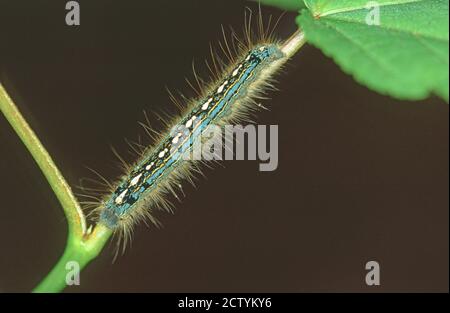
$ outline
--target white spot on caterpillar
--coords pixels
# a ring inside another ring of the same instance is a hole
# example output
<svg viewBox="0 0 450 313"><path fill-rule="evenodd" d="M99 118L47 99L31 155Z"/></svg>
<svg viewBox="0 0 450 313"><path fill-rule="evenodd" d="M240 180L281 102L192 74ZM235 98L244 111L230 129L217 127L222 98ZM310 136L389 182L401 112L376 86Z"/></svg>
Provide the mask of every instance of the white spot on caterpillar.
<svg viewBox="0 0 450 313"><path fill-rule="evenodd" d="M180 132L173 138L172 143L175 144L176 144L181 136L182 136L182 133Z"/></svg>
<svg viewBox="0 0 450 313"><path fill-rule="evenodd" d="M192 126L193 122L197 117L196 116L192 116L191 119L188 120L185 125L188 129L189 128Z"/></svg>
<svg viewBox="0 0 450 313"><path fill-rule="evenodd" d="M217 89L217 93L221 93L225 87L226 85L227 83L228 85L228 81L226 81Z"/></svg>
<svg viewBox="0 0 450 313"><path fill-rule="evenodd" d="M242 67L242 65L239 65L238 68L237 68L233 71L232 76L236 76L239 72L239 71Z"/></svg>
<svg viewBox="0 0 450 313"><path fill-rule="evenodd" d="M121 203L122 205L123 200L126 195L128 191L128 189L124 190L115 200L115 203L120 205Z"/></svg>
<svg viewBox="0 0 450 313"><path fill-rule="evenodd" d="M138 175L132 179L130 183L130 187L136 185L139 181L140 177L141 179L142 173Z"/></svg>
<svg viewBox="0 0 450 313"><path fill-rule="evenodd" d="M211 99L207 99L209 100L203 104L202 109L202 110L206 110L211 102L212 102L212 98L209 98Z"/></svg>
<svg viewBox="0 0 450 313"><path fill-rule="evenodd" d="M260 51L264 51L265 47L266 46L263 46L259 48Z"/></svg>
<svg viewBox="0 0 450 313"><path fill-rule="evenodd" d="M160 158L164 157L165 153L169 150L166 148L158 154L158 158L159 156Z"/></svg>
<svg viewBox="0 0 450 313"><path fill-rule="evenodd" d="M151 164L147 165L146 168L147 171L151 169L151 168L154 164L154 162L151 162Z"/></svg>

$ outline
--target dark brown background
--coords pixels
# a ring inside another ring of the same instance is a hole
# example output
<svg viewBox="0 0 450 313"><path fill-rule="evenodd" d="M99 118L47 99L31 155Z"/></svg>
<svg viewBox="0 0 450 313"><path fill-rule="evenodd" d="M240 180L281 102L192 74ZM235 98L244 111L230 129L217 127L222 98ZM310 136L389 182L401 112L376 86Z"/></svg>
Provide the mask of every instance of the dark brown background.
<svg viewBox="0 0 450 313"><path fill-rule="evenodd" d="M398 101L375 93L356 83L317 49L307 45L291 62L279 81L280 92L271 92L272 100L264 102L272 111L259 114L259 124L279 124L279 170L261 174L255 161L231 161L213 170L205 169L207 179L198 179L197 189L185 184L186 196L173 215L159 214L165 228L159 230L137 227L132 248L113 265L111 246L81 274L81 287L71 287L69 291L215 292L412 291L448 291L448 105L435 97L419 102ZM76 185L81 177L94 177L84 166L93 167L111 180L118 174L110 144L122 152L129 151L123 138L135 139L142 131L135 121L143 119L142 111L172 110L164 86L189 92L183 77L191 75L191 60L196 59L200 73L206 73L202 60L207 56L210 42L218 42L221 24L242 28L245 5L257 9L255 4L242 1L104 1L81 1L81 26L75 28L64 25L64 1L0 0L0 75L2 81L50 152L71 185ZM0 194L0 291L29 291L54 264L65 246L66 223L58 203L38 169L3 117L0 117L1 171ZM381 263L381 287L366 287L364 265L371 259ZM295 30L292 14L286 14L276 32L284 39ZM278 15L281 11L265 8L264 13Z"/></svg>

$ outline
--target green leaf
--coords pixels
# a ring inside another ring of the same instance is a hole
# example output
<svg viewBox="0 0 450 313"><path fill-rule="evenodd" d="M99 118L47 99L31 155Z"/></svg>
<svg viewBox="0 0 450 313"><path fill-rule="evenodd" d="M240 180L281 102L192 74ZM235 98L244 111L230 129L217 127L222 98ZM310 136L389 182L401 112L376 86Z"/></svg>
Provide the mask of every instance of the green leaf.
<svg viewBox="0 0 450 313"><path fill-rule="evenodd" d="M308 41L319 48L338 63L344 71L354 76L356 80L374 90L402 99L423 99L433 92L448 101L449 97L449 33L448 29L449 17L448 0L378 0L379 8L379 25L373 25L376 8L366 8L367 0L342 0L338 1L320 0L304 0L308 9L303 11L296 21L304 31Z"/></svg>
<svg viewBox="0 0 450 313"><path fill-rule="evenodd" d="M361 0L341 0L337 1L323 0L304 0L305 6L312 12L314 16L323 16L342 12L346 12L353 11L361 9L365 9L369 7L371 2L374 4L376 3L380 6L397 5L406 3L417 2L422 0L379 0L375 1Z"/></svg>
<svg viewBox="0 0 450 313"><path fill-rule="evenodd" d="M299 11L300 9L305 8L305 5L303 0L251 0L253 1L257 1L263 4L280 8L281 9L291 11Z"/></svg>

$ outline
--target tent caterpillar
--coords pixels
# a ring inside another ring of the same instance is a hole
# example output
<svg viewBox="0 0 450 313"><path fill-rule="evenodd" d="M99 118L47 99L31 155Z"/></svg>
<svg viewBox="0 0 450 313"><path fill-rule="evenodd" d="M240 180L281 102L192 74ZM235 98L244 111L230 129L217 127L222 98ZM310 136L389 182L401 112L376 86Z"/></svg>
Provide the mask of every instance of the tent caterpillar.
<svg viewBox="0 0 450 313"><path fill-rule="evenodd" d="M116 184L108 184L110 192L97 203L93 203L98 222L119 233L125 247L131 233L132 225L138 221L148 219L155 224L158 223L152 213L152 209L161 207L170 210L164 196L182 181L191 177L193 171L197 171L196 162L186 160L185 155L191 152L196 141L201 140L201 131L211 125L223 126L245 120L250 112L259 109L256 101L264 95L267 89L272 87L273 77L287 60L303 43L303 34L298 31L289 39L283 43L273 38L273 31L265 30L261 15L259 13L258 26L259 34L255 35L251 30L251 15L246 19L244 32L245 40L239 40L233 31L232 36L232 45L229 45L223 29L224 45L220 45L222 50L229 60L229 65L225 65L218 57L213 55L212 65L206 64L215 78L206 86L195 76L198 84L202 90L197 98L188 101L184 114L177 118L170 124L175 131L168 130L159 137L154 148L146 148L140 153L141 157L131 166L126 166L126 172Z"/></svg>

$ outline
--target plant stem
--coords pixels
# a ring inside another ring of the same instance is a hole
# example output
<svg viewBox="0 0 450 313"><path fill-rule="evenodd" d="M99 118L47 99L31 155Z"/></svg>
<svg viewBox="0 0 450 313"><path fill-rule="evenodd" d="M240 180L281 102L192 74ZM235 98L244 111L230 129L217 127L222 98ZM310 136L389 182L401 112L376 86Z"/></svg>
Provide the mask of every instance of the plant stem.
<svg viewBox="0 0 450 313"><path fill-rule="evenodd" d="M58 292L64 289L67 284L67 279L70 279L77 274L72 271L80 271L92 260L96 258L108 240L111 234L111 230L100 224L98 224L90 235L84 240L70 236L69 236L65 250L62 256L50 272L33 291L38 293L43 292ZM69 262L76 262L77 268L73 268Z"/></svg>
<svg viewBox="0 0 450 313"><path fill-rule="evenodd" d="M64 211L68 225L68 238L66 247L62 257L48 275L34 291L39 292L57 292L62 290L66 285L66 265L68 261L74 261L78 262L80 270L99 254L107 240L111 235L111 231L102 225L97 225L91 233L87 231L86 224L86 219L80 206L64 178L48 153L34 132L23 117L18 109L0 82L0 110L4 115L30 153L41 170L58 199Z"/></svg>
<svg viewBox="0 0 450 313"><path fill-rule="evenodd" d="M69 234L75 234L80 238L86 233L86 224L84 215L69 186L53 161L51 157L42 144L34 132L23 117L18 109L0 82L0 109L30 153L41 170L62 206L68 222Z"/></svg>
<svg viewBox="0 0 450 313"><path fill-rule="evenodd" d="M285 55L289 58L293 56L306 42L306 39L304 33L299 29L290 36L292 37L289 38L282 44L281 49Z"/></svg>

